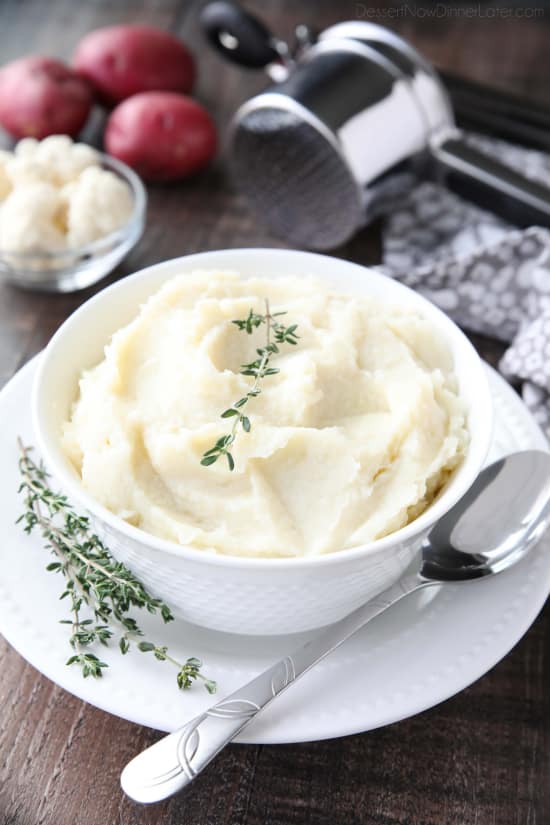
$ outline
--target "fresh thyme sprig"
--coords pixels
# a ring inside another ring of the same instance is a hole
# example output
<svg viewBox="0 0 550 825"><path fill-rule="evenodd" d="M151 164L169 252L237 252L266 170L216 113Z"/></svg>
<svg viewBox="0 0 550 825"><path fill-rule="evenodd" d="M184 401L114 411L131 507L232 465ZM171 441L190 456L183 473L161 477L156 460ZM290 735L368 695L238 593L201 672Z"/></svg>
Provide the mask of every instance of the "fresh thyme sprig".
<svg viewBox="0 0 550 825"><path fill-rule="evenodd" d="M204 466L209 466L215 463L221 456L225 455L231 472L235 465L230 448L235 441L239 427L247 434L252 429L249 417L243 413L243 407L253 398L258 396L262 392L260 385L263 378L279 373L280 369L269 366L272 356L280 352L279 345L287 344L296 345L299 337L296 333L297 324L286 326L274 319L287 314L285 311L270 313L269 302L265 299L265 314L256 314L251 308L246 319L232 321L239 329L250 335L264 323L266 327L266 345L256 350L258 358L250 363L241 365L240 374L254 377L254 382L250 390L219 416L224 419L233 418L233 424L229 433L220 437L212 447L204 453L200 463Z"/></svg>
<svg viewBox="0 0 550 825"><path fill-rule="evenodd" d="M89 649L92 644L107 645L115 633L119 638L118 645L121 653L126 655L133 641L141 652L152 652L157 660L170 662L177 667L177 684L182 689L189 688L194 680L201 679L209 693L215 693L216 683L203 675L201 671L202 663L194 656L181 663L168 654L168 648L145 640L144 635L134 618L128 615L131 608L145 609L152 614L159 613L165 623L174 620L169 607L160 600L152 597L137 578L121 563L113 559L105 545L91 529L89 518L76 514L65 496L51 490L44 465L35 463L30 454L31 450L19 440L21 484L19 490L24 496L25 510L18 520L28 534L38 528L55 560L47 566L47 570L61 573L65 579L65 588L60 598L69 598L71 618L61 621L72 628L69 642L74 652L67 661L66 665L79 665L84 677L99 678L108 665ZM84 608L94 618L81 618Z"/></svg>

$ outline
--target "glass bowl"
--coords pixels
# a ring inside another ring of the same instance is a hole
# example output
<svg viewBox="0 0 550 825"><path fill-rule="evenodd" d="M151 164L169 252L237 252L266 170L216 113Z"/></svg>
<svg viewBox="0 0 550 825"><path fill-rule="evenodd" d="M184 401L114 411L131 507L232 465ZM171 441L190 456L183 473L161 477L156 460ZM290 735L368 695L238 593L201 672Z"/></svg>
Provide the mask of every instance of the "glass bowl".
<svg viewBox="0 0 550 825"><path fill-rule="evenodd" d="M71 292L90 286L103 278L115 268L140 239L144 228L147 199L146 191L139 177L125 164L105 154L101 154L101 165L119 176L129 186L133 200L133 211L128 221L117 230L82 247L51 252L45 251L18 253L0 249L0 279L23 288L46 292Z"/></svg>

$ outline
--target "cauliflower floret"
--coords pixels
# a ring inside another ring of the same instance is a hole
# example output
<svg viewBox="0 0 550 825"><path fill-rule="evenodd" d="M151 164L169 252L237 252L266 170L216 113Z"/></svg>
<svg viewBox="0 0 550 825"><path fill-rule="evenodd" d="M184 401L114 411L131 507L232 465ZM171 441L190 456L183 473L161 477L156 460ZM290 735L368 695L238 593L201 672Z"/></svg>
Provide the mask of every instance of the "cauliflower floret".
<svg viewBox="0 0 550 825"><path fill-rule="evenodd" d="M11 155L9 160L6 164L5 171L14 189L36 183L42 182L55 184L56 180L54 169L39 161L36 156L28 157L22 157Z"/></svg>
<svg viewBox="0 0 550 825"><path fill-rule="evenodd" d="M74 144L70 137L61 135L55 135L46 138L40 142L32 138L25 138L18 143L15 149L15 154L9 156L9 160L6 164L6 173L13 187L19 186L38 181L43 181L62 186L77 178L85 168L100 165L100 155L96 150L82 143Z"/></svg>
<svg viewBox="0 0 550 825"><path fill-rule="evenodd" d="M35 138L27 137L20 140L15 147L14 151L15 157L22 158L29 160L33 158L36 154L37 149L39 145L39 141Z"/></svg>
<svg viewBox="0 0 550 825"><path fill-rule="evenodd" d="M39 143L36 152L36 160L51 169L56 183L61 186L77 178L83 170L91 166L100 166L100 155L94 148L82 143L74 144L70 137L63 135L53 135L46 138Z"/></svg>
<svg viewBox="0 0 550 825"><path fill-rule="evenodd" d="M101 162L101 157L99 152L88 145L83 143L74 143L68 156L62 168L64 175L63 183L69 182L80 175L85 169L94 166L99 167Z"/></svg>
<svg viewBox="0 0 550 825"><path fill-rule="evenodd" d="M0 201L7 197L12 188L11 182L6 170L6 167L12 157L11 153L0 149Z"/></svg>
<svg viewBox="0 0 550 825"><path fill-rule="evenodd" d="M5 251L16 252L54 251L66 248L65 236L60 221L64 205L59 192L53 185L40 181L25 185L11 192L0 207L0 248Z"/></svg>
<svg viewBox="0 0 550 825"><path fill-rule="evenodd" d="M62 196L67 205L66 221L67 225L67 243L70 248L75 248L89 243L109 234L124 225L131 215L133 206L131 192L126 183L110 171L95 167L89 167L83 171L77 180L65 186L62 191Z"/></svg>
<svg viewBox="0 0 550 825"><path fill-rule="evenodd" d="M39 142L36 151L36 157L41 161L55 166L59 163L63 163L64 159L71 150L73 143L72 139L66 135L52 135Z"/></svg>

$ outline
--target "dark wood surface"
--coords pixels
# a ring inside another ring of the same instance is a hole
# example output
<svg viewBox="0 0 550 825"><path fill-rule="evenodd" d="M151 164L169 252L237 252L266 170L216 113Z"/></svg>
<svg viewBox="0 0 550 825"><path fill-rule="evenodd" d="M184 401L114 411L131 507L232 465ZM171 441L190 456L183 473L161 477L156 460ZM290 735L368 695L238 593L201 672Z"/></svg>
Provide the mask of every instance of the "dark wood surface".
<svg viewBox="0 0 550 825"><path fill-rule="evenodd" d="M119 791L119 772L128 759L159 736L156 732L124 722L82 703L44 678L0 640L0 825L290 825L547 825L550 821L550 613L547 609L509 656L476 684L431 711L383 729L339 740L287 746L230 746L185 795L146 809L130 803ZM197 26L198 2L182 0L0 0L0 62L34 51L68 57L79 36L94 27L115 22L148 21L177 32L193 46L199 61L198 95L213 112L222 130L237 103L264 85L262 74L247 74L223 64L202 45ZM378 21L398 30L441 67L550 102L550 20L481 14L478 9L500 8L486 2L470 15L453 4L453 15L430 17L407 11L388 18L382 1ZM205 249L245 245L283 245L269 235L229 187L221 160L206 174L178 186L151 187L149 217L145 238L111 278L117 278L158 260ZM94 291L64 296L42 296L3 286L0 290L0 383L4 383L28 358L41 349L65 317ZM248 5L280 34L288 35L297 21L308 21L320 28L339 19L361 18L366 4L333 0L259 0ZM379 261L379 227L372 227L336 253L365 264ZM481 353L494 363L502 350L498 344L477 337L476 343Z"/></svg>

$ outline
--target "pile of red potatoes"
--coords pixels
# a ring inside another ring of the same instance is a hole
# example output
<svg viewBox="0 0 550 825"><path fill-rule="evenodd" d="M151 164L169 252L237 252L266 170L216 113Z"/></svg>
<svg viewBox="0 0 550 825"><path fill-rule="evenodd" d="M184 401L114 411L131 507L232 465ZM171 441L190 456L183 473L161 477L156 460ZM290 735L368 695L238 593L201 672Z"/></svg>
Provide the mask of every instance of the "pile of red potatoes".
<svg viewBox="0 0 550 825"><path fill-rule="evenodd" d="M104 136L105 151L133 167L146 181L169 181L183 178L205 167L216 151L217 139L214 123L205 108L190 97L195 77L195 64L190 51L180 40L168 32L147 25L117 25L89 32L78 44L70 67L57 59L40 56L27 56L10 63L0 68L0 125L15 138L30 136L40 139L52 134L77 135L85 125L94 102L110 109Z"/></svg>

